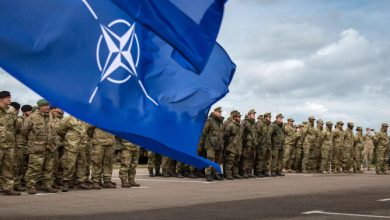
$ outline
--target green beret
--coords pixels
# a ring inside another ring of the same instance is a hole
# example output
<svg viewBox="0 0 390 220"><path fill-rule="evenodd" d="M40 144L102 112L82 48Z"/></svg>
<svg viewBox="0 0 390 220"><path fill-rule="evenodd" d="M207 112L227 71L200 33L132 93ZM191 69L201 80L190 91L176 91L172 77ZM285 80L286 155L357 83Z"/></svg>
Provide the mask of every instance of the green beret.
<svg viewBox="0 0 390 220"><path fill-rule="evenodd" d="M250 109L252 110L248 110L250 111L246 114L249 114L247 115L254 114L257 112L253 109Z"/></svg>
<svg viewBox="0 0 390 220"><path fill-rule="evenodd" d="M37 105L40 106L49 105L50 104L47 100L43 99L41 99L37 101Z"/></svg>
<svg viewBox="0 0 390 220"><path fill-rule="evenodd" d="M222 111L222 108L220 107L216 107L216 109L215 107L213 111Z"/></svg>

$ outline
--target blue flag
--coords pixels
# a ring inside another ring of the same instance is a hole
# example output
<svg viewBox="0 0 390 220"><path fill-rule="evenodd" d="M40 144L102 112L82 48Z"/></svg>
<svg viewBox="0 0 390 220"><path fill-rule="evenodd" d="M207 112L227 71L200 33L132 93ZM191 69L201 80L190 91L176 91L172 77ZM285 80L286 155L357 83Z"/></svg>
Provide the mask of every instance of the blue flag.
<svg viewBox="0 0 390 220"><path fill-rule="evenodd" d="M33 90L67 112L85 121L126 139L145 148L200 168L212 165L219 169L219 166L197 155L196 149L202 129L211 105L223 97L228 91L228 87L235 71L235 66L226 53L215 41L221 18L215 11L220 7L216 7L213 0L203 0L197 3L175 4L175 0L160 0L169 4L169 9L182 16L187 16L189 24L178 24L177 28L158 30L163 21L177 24L170 18L165 19L169 14L160 13L159 20L146 19L147 5L136 5L143 16L139 16L129 9L129 3L123 4L118 0L113 1L103 0L16 0L0 2L0 66ZM150 1L155 10L151 13L165 10L162 4ZM192 27L196 30L195 25L199 26L196 33L185 32L182 28ZM185 11L190 4L192 8L203 7L197 11ZM212 21L216 15L216 23L205 25L203 21ZM204 48L194 49L203 43ZM191 36L199 36L199 42ZM188 37L185 43L180 42ZM174 33L169 30L179 31Z"/></svg>

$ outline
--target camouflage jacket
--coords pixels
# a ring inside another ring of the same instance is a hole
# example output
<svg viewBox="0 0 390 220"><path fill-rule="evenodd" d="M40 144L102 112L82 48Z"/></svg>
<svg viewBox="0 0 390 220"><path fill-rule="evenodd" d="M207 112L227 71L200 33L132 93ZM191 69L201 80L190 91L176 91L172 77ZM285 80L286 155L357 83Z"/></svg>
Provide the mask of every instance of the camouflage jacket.
<svg viewBox="0 0 390 220"><path fill-rule="evenodd" d="M271 133L272 147L273 150L279 150L284 148L285 140L285 133L283 124L280 124L280 125L275 122L273 122L271 127L272 129Z"/></svg>
<svg viewBox="0 0 390 220"><path fill-rule="evenodd" d="M21 134L21 131L23 127L23 125L27 117L21 116L17 118L16 123L16 147L23 150L27 151L27 146L28 142L26 138Z"/></svg>
<svg viewBox="0 0 390 220"><path fill-rule="evenodd" d="M15 137L16 129L16 115L13 108L11 107L7 107L9 108L0 108L0 149L14 148L16 143Z"/></svg>
<svg viewBox="0 0 390 220"><path fill-rule="evenodd" d="M259 145L259 148L263 149L267 149L271 150L272 144L272 139L271 135L273 130L273 128L272 124L262 123L261 122L261 126L258 126L258 135L261 137Z"/></svg>
<svg viewBox="0 0 390 220"><path fill-rule="evenodd" d="M363 135L361 133L357 133L357 136L356 134L354 142L355 144L355 150L356 152L360 152L362 151L364 147L363 143L364 143L363 139Z"/></svg>
<svg viewBox="0 0 390 220"><path fill-rule="evenodd" d="M221 118L217 118L212 112L210 116L207 120L204 126L200 142L200 146L207 150L208 149L210 149L221 150L223 146L222 127L223 122Z"/></svg>
<svg viewBox="0 0 390 220"><path fill-rule="evenodd" d="M56 138L57 136L54 123L52 118L49 113L42 113L38 111L31 114L26 120L20 133L28 140L28 150L30 154L38 154L42 153L46 151L54 152L57 148Z"/></svg>
<svg viewBox="0 0 390 220"><path fill-rule="evenodd" d="M296 143L297 137L296 132L295 132L293 127L289 124L288 123L284 126L285 134L286 134L285 137L285 145L287 145L294 146Z"/></svg>
<svg viewBox="0 0 390 220"><path fill-rule="evenodd" d="M312 147L315 143L316 135L316 131L314 127L314 125L311 125L310 123L306 125L305 125L302 132L302 136L304 137L303 145L305 146Z"/></svg>
<svg viewBox="0 0 390 220"><path fill-rule="evenodd" d="M225 150L232 153L237 155L241 155L242 151L242 131L240 123L239 123L235 121L231 121L227 126L225 130L224 131L224 136L226 140L226 146Z"/></svg>
<svg viewBox="0 0 390 220"><path fill-rule="evenodd" d="M242 127L242 138L243 148L245 148L254 149L257 145L257 133L256 124L254 120L248 119L244 119L246 120L243 120L241 125Z"/></svg>
<svg viewBox="0 0 390 220"><path fill-rule="evenodd" d="M375 146L377 150L381 151L389 149L389 138L387 132L384 132L382 129L381 131L377 133L374 137L374 146Z"/></svg>
<svg viewBox="0 0 390 220"><path fill-rule="evenodd" d="M320 128L316 128L315 130L316 132L314 145L313 146L317 148L321 148L322 145L324 141L324 130Z"/></svg>
<svg viewBox="0 0 390 220"><path fill-rule="evenodd" d="M343 148L344 140L344 131L341 129L336 128L333 132L333 138L334 148L338 149L342 149Z"/></svg>
<svg viewBox="0 0 390 220"><path fill-rule="evenodd" d="M92 140L91 140L93 145L110 146L114 146L116 142L115 136L101 129L94 127L92 127L94 131L93 130Z"/></svg>
<svg viewBox="0 0 390 220"><path fill-rule="evenodd" d="M351 149L349 150L353 149L354 145L355 138L352 130L348 128L347 128L345 132L344 133L344 149Z"/></svg>
<svg viewBox="0 0 390 220"><path fill-rule="evenodd" d="M367 134L365 134L363 139L364 141L364 149L371 150L375 149L374 148L373 137L371 135Z"/></svg>
<svg viewBox="0 0 390 220"><path fill-rule="evenodd" d="M62 114L61 116L51 114L51 116L53 120L53 125L56 131L59 127L63 118ZM60 147L60 146L64 146L63 140L57 135L59 134L56 134L56 138L55 138L57 146Z"/></svg>
<svg viewBox="0 0 390 220"><path fill-rule="evenodd" d="M58 127L57 132L59 136L60 136L64 143L65 150L75 153L80 151L86 149L86 145L89 143L90 139L87 133L87 130L90 125L74 117L70 116L62 120Z"/></svg>
<svg viewBox="0 0 390 220"><path fill-rule="evenodd" d="M333 133L331 129L327 128L325 128L325 130L323 132L323 142L321 147L322 149L331 150L333 149Z"/></svg>
<svg viewBox="0 0 390 220"><path fill-rule="evenodd" d="M121 150L128 150L132 151L139 150L140 148L139 146L128 141L119 137L115 136L116 140L119 145Z"/></svg>
<svg viewBox="0 0 390 220"><path fill-rule="evenodd" d="M299 130L296 134L297 137L296 148L300 148L301 150L303 148L303 144L304 140L303 131L301 130Z"/></svg>

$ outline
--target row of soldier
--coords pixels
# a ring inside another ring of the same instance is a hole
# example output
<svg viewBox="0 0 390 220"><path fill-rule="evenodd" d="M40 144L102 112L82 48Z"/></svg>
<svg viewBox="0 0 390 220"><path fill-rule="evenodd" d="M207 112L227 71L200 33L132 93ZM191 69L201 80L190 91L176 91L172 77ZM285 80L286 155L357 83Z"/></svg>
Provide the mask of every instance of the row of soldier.
<svg viewBox="0 0 390 220"><path fill-rule="evenodd" d="M122 182L122 187L136 187L140 185L134 181L138 162L140 148L133 144L86 123L71 116L65 117L63 111L43 99L39 100L35 112L32 106L25 105L20 108L20 104L11 101L11 94L7 91L0 91L0 98L0 188L5 195L20 195L20 191L26 191L30 194L36 194L39 189L51 193L56 193L60 188L64 193L75 186L84 189L116 188L116 183L111 180L112 176L114 159L114 145L118 142L121 146L121 164L119 175ZM19 117L19 110L23 112Z"/></svg>

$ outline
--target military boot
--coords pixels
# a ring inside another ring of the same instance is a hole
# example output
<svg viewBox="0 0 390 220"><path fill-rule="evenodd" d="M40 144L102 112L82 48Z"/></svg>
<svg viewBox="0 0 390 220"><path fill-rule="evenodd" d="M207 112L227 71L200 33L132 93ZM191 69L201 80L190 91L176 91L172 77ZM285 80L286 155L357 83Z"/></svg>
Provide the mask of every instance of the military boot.
<svg viewBox="0 0 390 220"><path fill-rule="evenodd" d="M184 178L184 175L183 177L182 173L179 172L177 175L177 178Z"/></svg>
<svg viewBox="0 0 390 220"><path fill-rule="evenodd" d="M21 193L14 190L3 190L3 194L7 196L7 195L10 196L14 196L21 195Z"/></svg>
<svg viewBox="0 0 390 220"><path fill-rule="evenodd" d="M212 176L213 175L206 175L206 179L208 182L212 182L214 180Z"/></svg>
<svg viewBox="0 0 390 220"><path fill-rule="evenodd" d="M236 179L242 179L242 175L241 177L239 174L235 174L232 176Z"/></svg>
<svg viewBox="0 0 390 220"><path fill-rule="evenodd" d="M278 175L276 173L272 171L271 174L272 177L276 177Z"/></svg>
<svg viewBox="0 0 390 220"><path fill-rule="evenodd" d="M269 173L265 171L266 172L263 172L264 177L270 177L270 174Z"/></svg>
<svg viewBox="0 0 390 220"><path fill-rule="evenodd" d="M44 192L49 193L57 193L58 191L59 190L51 187L51 186L49 187L44 187L43 190Z"/></svg>
<svg viewBox="0 0 390 220"><path fill-rule="evenodd" d="M78 188L85 190L89 190L93 188L92 187L87 181L83 181L85 182L82 182L78 184Z"/></svg>
<svg viewBox="0 0 390 220"><path fill-rule="evenodd" d="M133 187L140 187L140 184L137 183L133 180L130 181L130 186Z"/></svg>
<svg viewBox="0 0 390 220"><path fill-rule="evenodd" d="M196 179L198 177L192 170L189 175L189 178Z"/></svg>
<svg viewBox="0 0 390 220"><path fill-rule="evenodd" d="M37 193L37 189L34 187L28 187L27 189L27 193L30 194L36 194Z"/></svg>
<svg viewBox="0 0 390 220"><path fill-rule="evenodd" d="M68 192L69 188L69 181L64 181L66 180L63 181L62 192Z"/></svg>
<svg viewBox="0 0 390 220"><path fill-rule="evenodd" d="M107 181L103 183L103 188L108 188L112 189L116 188L116 184L115 186L111 181Z"/></svg>
<svg viewBox="0 0 390 220"><path fill-rule="evenodd" d="M92 184L92 189L95 189L100 190L102 188L99 183L95 182L93 183Z"/></svg>
<svg viewBox="0 0 390 220"><path fill-rule="evenodd" d="M249 178L254 178L257 176L254 175L252 170L249 170L247 171Z"/></svg>
<svg viewBox="0 0 390 220"><path fill-rule="evenodd" d="M155 171L155 176L161 176L160 168L156 168Z"/></svg>
<svg viewBox="0 0 390 220"><path fill-rule="evenodd" d="M52 185L52 188L59 189L61 189L61 185L60 187L55 181Z"/></svg>
<svg viewBox="0 0 390 220"><path fill-rule="evenodd" d="M130 188L131 186L129 182L127 181L122 180L122 188Z"/></svg>
<svg viewBox="0 0 390 220"><path fill-rule="evenodd" d="M222 181L223 180L223 176L220 174L214 174L214 179L217 180Z"/></svg>
<svg viewBox="0 0 390 220"><path fill-rule="evenodd" d="M227 180L234 180L233 176L231 174L227 174L226 177Z"/></svg>
<svg viewBox="0 0 390 220"><path fill-rule="evenodd" d="M276 172L276 175L279 176L285 176L285 174L281 172Z"/></svg>
<svg viewBox="0 0 390 220"><path fill-rule="evenodd" d="M15 187L14 186L14 190L20 192L26 191L26 188L20 185L19 185Z"/></svg>
<svg viewBox="0 0 390 220"><path fill-rule="evenodd" d="M256 176L259 178L264 178L265 177L262 172L257 172Z"/></svg>
<svg viewBox="0 0 390 220"><path fill-rule="evenodd" d="M155 174L153 173L153 169L149 169L149 177L155 177Z"/></svg>

